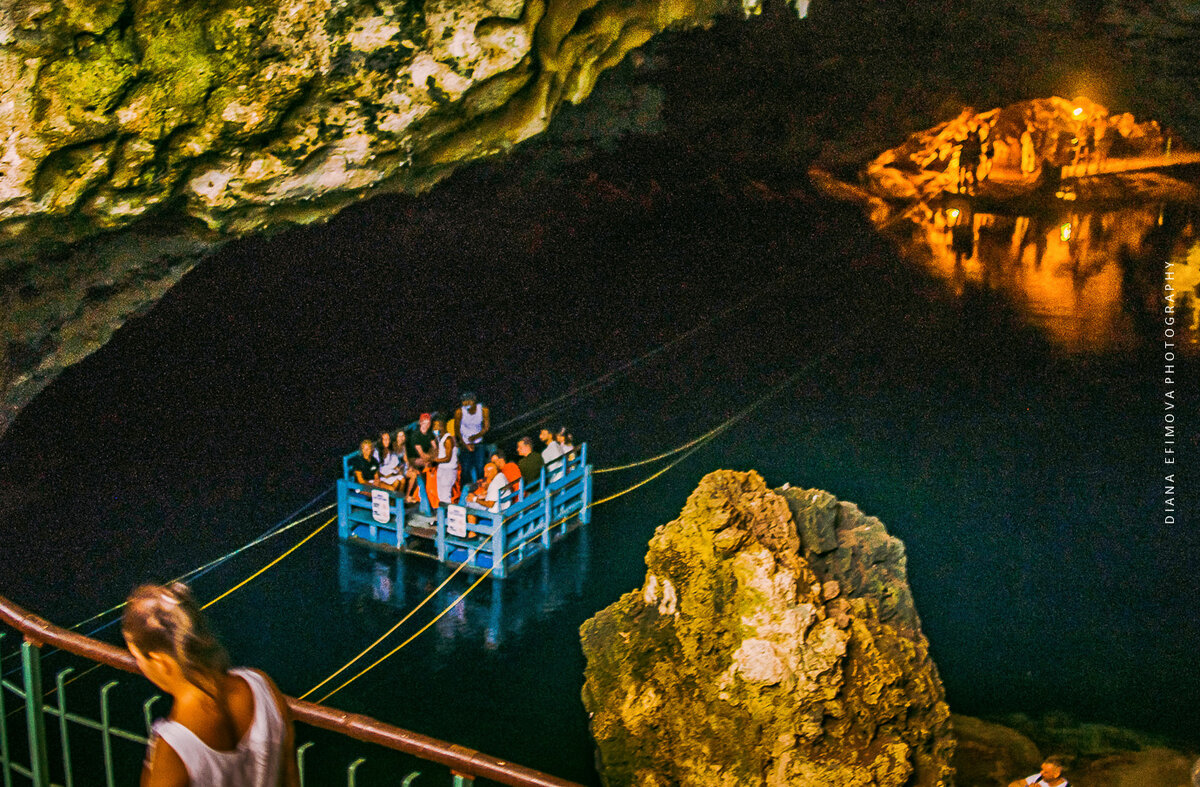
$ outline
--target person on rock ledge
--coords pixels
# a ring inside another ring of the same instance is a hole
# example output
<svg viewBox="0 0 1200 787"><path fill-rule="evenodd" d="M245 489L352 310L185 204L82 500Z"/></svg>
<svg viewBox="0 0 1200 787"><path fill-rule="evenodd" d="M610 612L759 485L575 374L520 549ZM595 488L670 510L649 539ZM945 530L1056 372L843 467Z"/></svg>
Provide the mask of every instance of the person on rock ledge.
<svg viewBox="0 0 1200 787"><path fill-rule="evenodd" d="M1064 758L1058 755L1052 755L1045 758L1039 772L1022 779L1017 779L1010 783L1009 787L1069 787L1069 781L1063 776Z"/></svg>

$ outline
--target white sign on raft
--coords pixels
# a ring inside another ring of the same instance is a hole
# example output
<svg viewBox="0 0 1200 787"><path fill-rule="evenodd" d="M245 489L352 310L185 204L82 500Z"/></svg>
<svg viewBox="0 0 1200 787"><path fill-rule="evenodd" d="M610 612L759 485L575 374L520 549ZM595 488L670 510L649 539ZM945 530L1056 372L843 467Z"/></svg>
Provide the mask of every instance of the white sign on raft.
<svg viewBox="0 0 1200 787"><path fill-rule="evenodd" d="M446 517L446 530L449 535L457 537L466 537L467 528L467 511L465 506L457 505L448 505Z"/></svg>
<svg viewBox="0 0 1200 787"><path fill-rule="evenodd" d="M376 522L385 524L390 520L390 499L388 493L384 490L377 489L372 491L371 497L372 503L372 517Z"/></svg>

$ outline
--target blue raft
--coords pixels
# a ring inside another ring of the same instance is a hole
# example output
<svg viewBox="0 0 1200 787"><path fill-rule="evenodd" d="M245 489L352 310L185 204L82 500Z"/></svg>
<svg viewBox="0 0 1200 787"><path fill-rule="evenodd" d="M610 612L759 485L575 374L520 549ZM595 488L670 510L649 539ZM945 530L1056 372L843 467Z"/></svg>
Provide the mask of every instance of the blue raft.
<svg viewBox="0 0 1200 787"><path fill-rule="evenodd" d="M501 495L498 513L467 501L464 490L457 505L440 505L434 510L428 502L423 477L419 478L420 504L406 505L404 495L353 482L349 463L355 452L342 457L343 477L337 481L339 538L352 544L431 557L443 563L478 574L492 569L492 576L503 579L532 555L549 550L551 545L581 524L589 523L592 498L592 468L588 463L588 447L586 442L569 455L544 468L538 480L527 486L521 481ZM476 517L475 523L465 524L467 515Z"/></svg>

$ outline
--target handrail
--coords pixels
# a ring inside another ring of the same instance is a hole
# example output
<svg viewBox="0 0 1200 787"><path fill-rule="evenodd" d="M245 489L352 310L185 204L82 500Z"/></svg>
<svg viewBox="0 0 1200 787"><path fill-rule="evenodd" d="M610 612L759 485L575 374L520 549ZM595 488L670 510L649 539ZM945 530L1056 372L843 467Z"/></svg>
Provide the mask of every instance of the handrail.
<svg viewBox="0 0 1200 787"><path fill-rule="evenodd" d="M360 741L379 745L447 766L453 771L476 778L483 778L514 787L581 787L581 785L494 757L463 746L447 742L387 724L365 715L351 713L285 696L294 718L311 726L343 734ZM48 644L82 657L131 673L140 674L133 657L128 651L62 628L26 610L0 594L0 621L22 633L26 640L37 646Z"/></svg>

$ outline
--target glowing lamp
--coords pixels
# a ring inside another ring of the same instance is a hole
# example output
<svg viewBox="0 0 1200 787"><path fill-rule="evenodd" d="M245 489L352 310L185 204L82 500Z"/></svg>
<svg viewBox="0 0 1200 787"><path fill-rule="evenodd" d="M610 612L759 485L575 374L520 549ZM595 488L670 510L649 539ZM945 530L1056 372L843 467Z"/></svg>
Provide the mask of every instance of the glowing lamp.
<svg viewBox="0 0 1200 787"><path fill-rule="evenodd" d="M1072 236L1072 224L1068 222L1061 225L1060 230L1060 237L1061 241L1066 242L1070 241Z"/></svg>
<svg viewBox="0 0 1200 787"><path fill-rule="evenodd" d="M1083 112L1083 108L1078 106L1073 109L1073 116L1078 117L1082 116Z"/></svg>
<svg viewBox="0 0 1200 787"><path fill-rule="evenodd" d="M949 219L949 224L956 224L960 215L960 210L956 208L952 208L947 211L947 215Z"/></svg>

